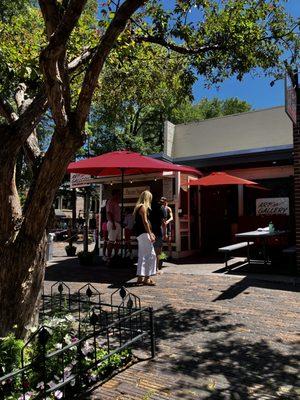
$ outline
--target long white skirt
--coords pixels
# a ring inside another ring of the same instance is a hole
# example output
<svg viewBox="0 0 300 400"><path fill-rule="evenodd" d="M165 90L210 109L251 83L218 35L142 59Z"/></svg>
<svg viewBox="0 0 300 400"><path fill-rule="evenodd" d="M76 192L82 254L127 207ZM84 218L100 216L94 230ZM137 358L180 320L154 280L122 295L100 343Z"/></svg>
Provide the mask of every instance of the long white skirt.
<svg viewBox="0 0 300 400"><path fill-rule="evenodd" d="M156 274L156 255L153 244L150 239L149 233L143 233L137 237L138 245L138 257L137 272L137 276L151 276Z"/></svg>

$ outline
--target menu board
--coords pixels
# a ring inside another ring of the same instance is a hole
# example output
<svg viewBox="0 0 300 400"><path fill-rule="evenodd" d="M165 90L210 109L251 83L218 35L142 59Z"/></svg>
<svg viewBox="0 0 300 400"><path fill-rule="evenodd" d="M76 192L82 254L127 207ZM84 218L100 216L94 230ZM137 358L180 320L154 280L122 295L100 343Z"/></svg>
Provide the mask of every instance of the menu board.
<svg viewBox="0 0 300 400"><path fill-rule="evenodd" d="M136 187L128 187L124 188L124 192L123 193L125 198L137 199L142 192L146 190L150 190L150 187L148 186L140 186Z"/></svg>

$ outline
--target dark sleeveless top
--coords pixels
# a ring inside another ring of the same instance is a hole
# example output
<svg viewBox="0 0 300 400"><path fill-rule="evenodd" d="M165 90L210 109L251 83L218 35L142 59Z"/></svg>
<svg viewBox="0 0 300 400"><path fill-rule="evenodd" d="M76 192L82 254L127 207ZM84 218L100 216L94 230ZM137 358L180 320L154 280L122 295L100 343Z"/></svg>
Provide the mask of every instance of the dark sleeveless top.
<svg viewBox="0 0 300 400"><path fill-rule="evenodd" d="M142 217L139 212L141 207L140 205L140 207L137 211L135 215L134 231L137 238L140 234L147 233L147 232L144 225Z"/></svg>

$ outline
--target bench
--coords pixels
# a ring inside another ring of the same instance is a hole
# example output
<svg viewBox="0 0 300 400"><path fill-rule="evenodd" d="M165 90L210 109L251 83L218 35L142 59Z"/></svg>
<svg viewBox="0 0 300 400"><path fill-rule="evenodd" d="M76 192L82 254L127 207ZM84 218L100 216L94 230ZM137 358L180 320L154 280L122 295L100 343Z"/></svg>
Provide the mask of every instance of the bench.
<svg viewBox="0 0 300 400"><path fill-rule="evenodd" d="M291 246L289 247L282 250L282 251L284 254L293 255L296 253L296 246Z"/></svg>
<svg viewBox="0 0 300 400"><path fill-rule="evenodd" d="M225 261L224 259L225 264L225 268L228 269L228 262L230 253L234 251L238 250L242 248L247 248L247 259L249 264L250 262L249 251L249 247L255 243L253 242L240 242L242 243L238 243L231 245L219 248L218 251L222 253L224 253L225 257Z"/></svg>
<svg viewBox="0 0 300 400"><path fill-rule="evenodd" d="M288 263L291 270L291 271L296 272L296 247L297 246L293 245L282 250L283 255L287 257L288 259Z"/></svg>

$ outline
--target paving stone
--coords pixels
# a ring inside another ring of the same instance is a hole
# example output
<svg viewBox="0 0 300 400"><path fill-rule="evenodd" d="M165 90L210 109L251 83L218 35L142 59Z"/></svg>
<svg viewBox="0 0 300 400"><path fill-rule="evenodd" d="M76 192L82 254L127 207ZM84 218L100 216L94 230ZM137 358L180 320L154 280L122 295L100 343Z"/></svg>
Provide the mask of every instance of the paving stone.
<svg viewBox="0 0 300 400"><path fill-rule="evenodd" d="M87 399L133 400L214 399L242 400L271 399L293 400L300 399L299 383L300 369L299 341L300 323L300 305L299 286L287 281L260 280L257 276L240 276L214 273L207 267L203 273L191 274L191 267L188 274L184 274L184 266L180 265L180 273L174 271L175 265L171 269L172 273L165 273L157 278L157 287L137 287L133 285L133 271L119 270L110 271L101 267L79 267L77 260L60 256L55 258L46 271L45 291L49 293L51 284L61 276L74 292L90 280L103 294L103 299L109 301L111 294L121 283L140 298L143 306L153 306L155 313L157 356L155 360L139 362L119 374L90 394Z"/></svg>

